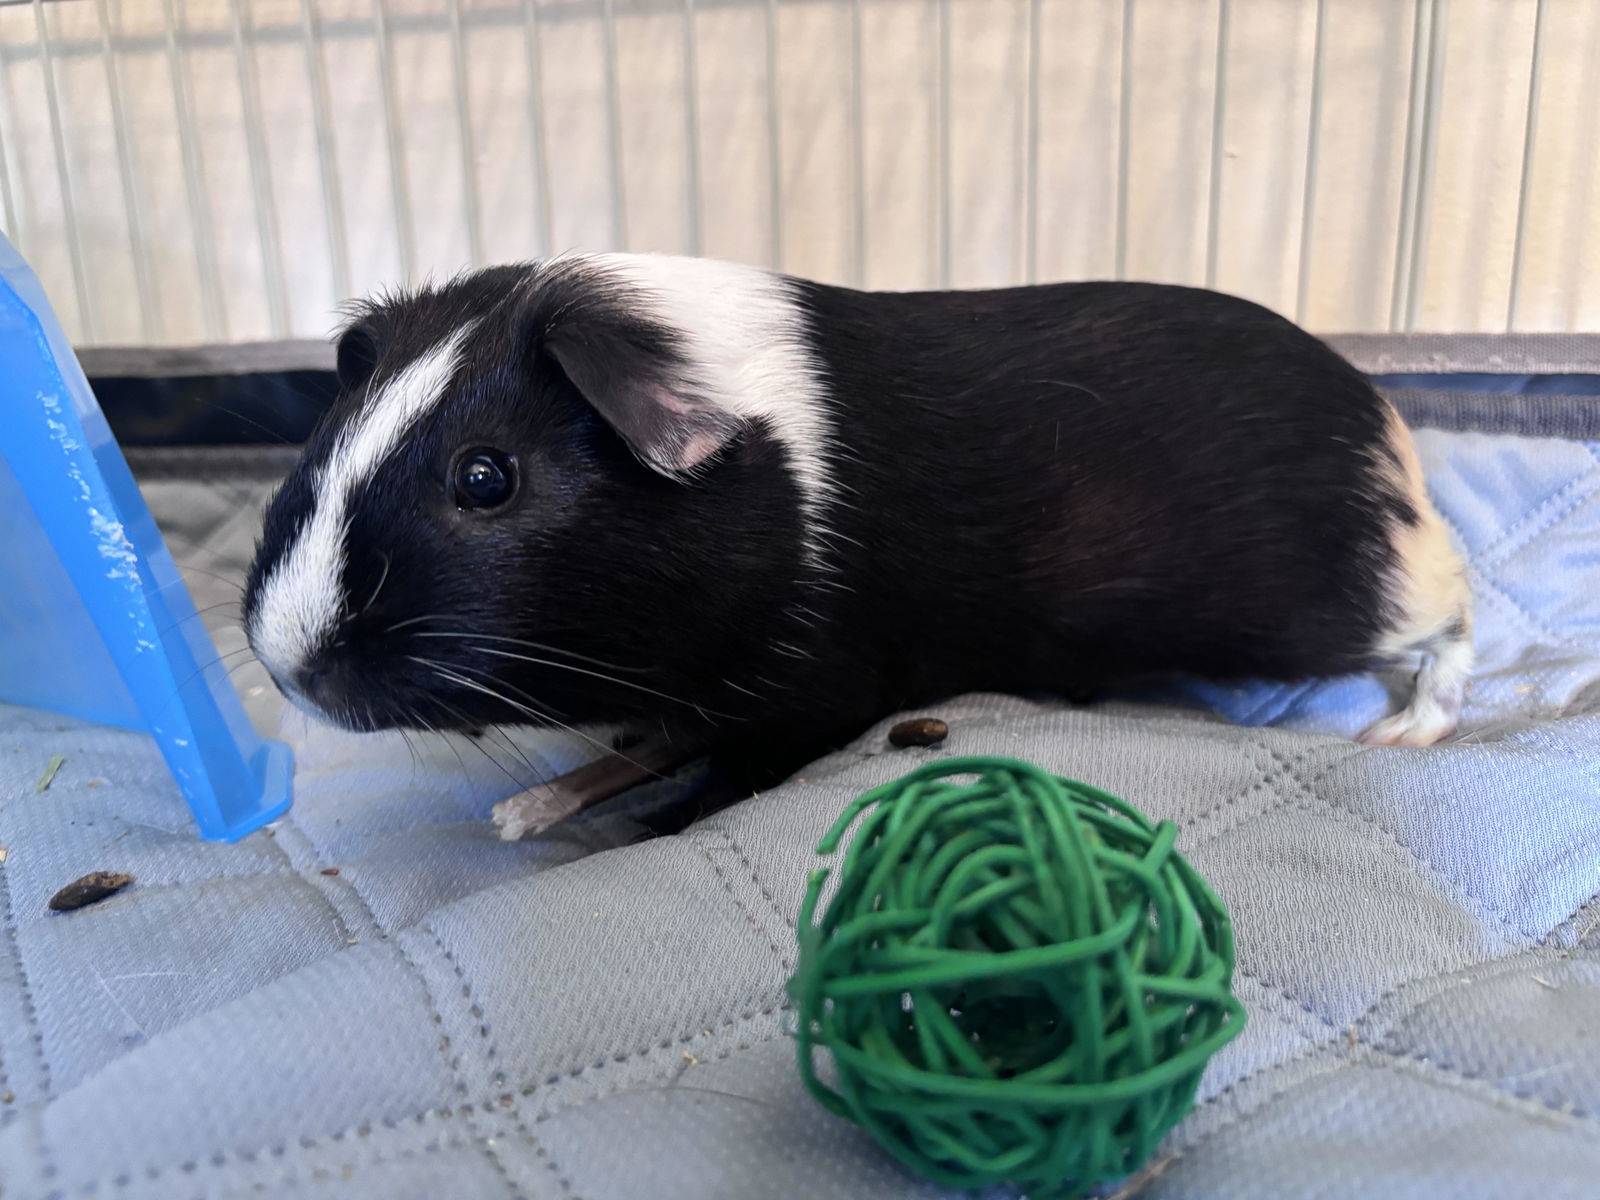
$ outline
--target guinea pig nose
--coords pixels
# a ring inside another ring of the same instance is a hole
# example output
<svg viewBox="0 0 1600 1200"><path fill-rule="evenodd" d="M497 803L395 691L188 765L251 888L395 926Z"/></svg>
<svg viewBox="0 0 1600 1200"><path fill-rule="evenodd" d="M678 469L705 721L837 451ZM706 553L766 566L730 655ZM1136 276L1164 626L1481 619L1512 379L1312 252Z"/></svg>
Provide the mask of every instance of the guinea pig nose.
<svg viewBox="0 0 1600 1200"><path fill-rule="evenodd" d="M321 666L308 666L296 671L293 678L294 688L313 703L321 703L326 697L332 682L332 674L328 668Z"/></svg>

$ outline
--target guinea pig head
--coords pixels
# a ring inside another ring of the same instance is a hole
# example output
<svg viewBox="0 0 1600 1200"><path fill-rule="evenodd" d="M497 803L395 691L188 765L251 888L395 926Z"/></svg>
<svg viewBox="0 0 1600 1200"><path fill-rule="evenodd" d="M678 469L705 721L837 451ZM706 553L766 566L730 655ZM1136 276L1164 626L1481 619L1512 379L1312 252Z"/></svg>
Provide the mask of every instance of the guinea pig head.
<svg viewBox="0 0 1600 1200"><path fill-rule="evenodd" d="M801 518L781 442L718 389L717 369L645 289L595 259L478 271L444 286L372 302L357 310L337 342L340 395L269 506L245 595L245 624L253 650L291 701L348 729L460 729L492 724L581 725L678 719L709 720L707 681L758 625L765 594L794 573Z"/></svg>

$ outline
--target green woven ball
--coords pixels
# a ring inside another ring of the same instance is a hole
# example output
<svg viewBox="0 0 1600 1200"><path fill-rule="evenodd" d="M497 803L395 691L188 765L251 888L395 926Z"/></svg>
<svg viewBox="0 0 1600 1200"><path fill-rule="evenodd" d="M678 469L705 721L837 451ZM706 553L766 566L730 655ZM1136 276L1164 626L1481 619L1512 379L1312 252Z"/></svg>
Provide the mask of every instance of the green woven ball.
<svg viewBox="0 0 1600 1200"><path fill-rule="evenodd" d="M861 797L837 821L817 849L831 855L853 823L861 822L838 874L837 889L818 920L827 869L813 872L800 917L800 960L790 988L797 1012L799 1069L809 1091L833 1113L859 1123L900 1160L942 1185L972 1188L1007 1182L1038 1196L1073 1196L1137 1170L1165 1133L1189 1111L1204 1065L1244 1024L1244 1008L1230 992L1234 953L1231 925L1219 898L1175 849L1176 825L1153 822L1114 796L1016 760L972 757L935 761ZM821 1050L832 1058L832 1087L819 1075Z"/></svg>

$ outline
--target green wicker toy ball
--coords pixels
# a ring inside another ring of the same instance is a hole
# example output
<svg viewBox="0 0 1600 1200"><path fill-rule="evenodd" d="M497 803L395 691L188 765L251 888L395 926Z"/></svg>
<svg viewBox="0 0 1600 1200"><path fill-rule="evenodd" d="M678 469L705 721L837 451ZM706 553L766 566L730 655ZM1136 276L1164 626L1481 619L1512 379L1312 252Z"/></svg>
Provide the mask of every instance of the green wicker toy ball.
<svg viewBox="0 0 1600 1200"><path fill-rule="evenodd" d="M799 1070L809 1091L833 1113L859 1123L900 1160L942 1185L973 1188L1006 1181L1039 1196L1071 1197L1137 1170L1165 1133L1189 1111L1204 1066L1243 1027L1244 1009L1230 991L1234 954L1231 926L1220 899L1175 849L1176 825L1151 822L1118 798L1016 760L973 757L935 761L861 797L836 822L817 850L831 855L853 823L861 822L838 873L837 889L817 920L828 870L814 871L801 912L799 964L790 988L797 1009ZM831 1057L831 1087L819 1058Z"/></svg>

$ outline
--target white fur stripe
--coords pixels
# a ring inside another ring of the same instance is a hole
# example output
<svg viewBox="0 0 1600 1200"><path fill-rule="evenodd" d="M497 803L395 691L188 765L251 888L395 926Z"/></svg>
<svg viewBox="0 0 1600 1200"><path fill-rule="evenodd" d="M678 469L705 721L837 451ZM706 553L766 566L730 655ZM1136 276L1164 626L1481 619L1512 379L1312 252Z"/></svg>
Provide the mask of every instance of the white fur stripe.
<svg viewBox="0 0 1600 1200"><path fill-rule="evenodd" d="M314 499L309 518L265 581L254 616L251 639L259 659L285 687L292 687L293 675L335 634L343 606L349 499L357 488L370 479L420 418L443 401L447 387L460 365L461 348L471 330L471 323L407 365L378 389L341 435L313 481Z"/></svg>
<svg viewBox="0 0 1600 1200"><path fill-rule="evenodd" d="M761 419L783 446L801 496L807 552L814 566L821 565L827 505L836 493L827 451L836 434L824 400L826 389L807 321L795 298L791 279L756 267L709 259L643 254L598 254L588 257L607 273L632 285L660 321L683 337L696 389L723 410L746 419Z"/></svg>

